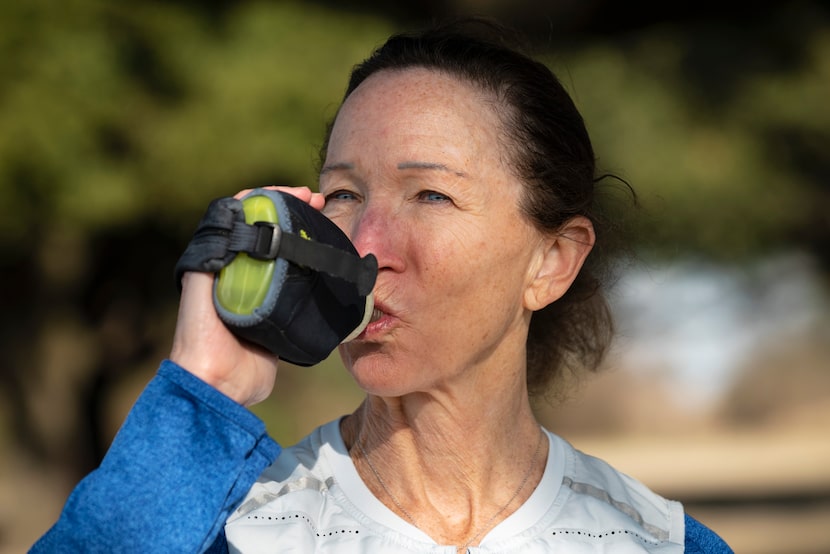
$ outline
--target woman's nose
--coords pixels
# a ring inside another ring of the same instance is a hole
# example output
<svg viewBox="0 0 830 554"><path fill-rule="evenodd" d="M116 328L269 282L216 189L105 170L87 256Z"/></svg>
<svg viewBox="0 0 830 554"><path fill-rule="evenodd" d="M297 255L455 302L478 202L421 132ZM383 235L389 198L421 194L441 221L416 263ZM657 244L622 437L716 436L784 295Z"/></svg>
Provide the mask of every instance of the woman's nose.
<svg viewBox="0 0 830 554"><path fill-rule="evenodd" d="M358 252L361 256L371 253L377 258L380 269L403 269L402 250L402 236L401 230L395 222L395 218L391 211L378 207L367 207L352 225L351 239Z"/></svg>
<svg viewBox="0 0 830 554"><path fill-rule="evenodd" d="M351 239L355 247L362 256L371 253L375 254L384 248L384 236L389 235L381 209L374 207L366 207L352 223L351 235Z"/></svg>

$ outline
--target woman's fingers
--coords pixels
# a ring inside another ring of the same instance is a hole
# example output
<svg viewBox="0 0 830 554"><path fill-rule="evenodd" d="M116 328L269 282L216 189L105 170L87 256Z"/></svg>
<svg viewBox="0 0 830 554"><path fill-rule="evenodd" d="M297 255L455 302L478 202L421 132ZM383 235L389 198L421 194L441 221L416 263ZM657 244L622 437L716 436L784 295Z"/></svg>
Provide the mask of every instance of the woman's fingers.
<svg viewBox="0 0 830 554"><path fill-rule="evenodd" d="M324 196L317 192L312 191L309 187L305 186L298 187L278 186L267 186L263 189L273 190L290 194L307 203L314 208L318 210L322 209L325 203ZM249 193L254 189L245 189L236 194L235 198L240 199Z"/></svg>
<svg viewBox="0 0 830 554"><path fill-rule="evenodd" d="M188 272L184 276L177 324L170 356L171 360L241 404L248 406L267 398L273 389L277 368L278 358L265 350L240 340L232 334L217 315L213 302L213 274Z"/></svg>

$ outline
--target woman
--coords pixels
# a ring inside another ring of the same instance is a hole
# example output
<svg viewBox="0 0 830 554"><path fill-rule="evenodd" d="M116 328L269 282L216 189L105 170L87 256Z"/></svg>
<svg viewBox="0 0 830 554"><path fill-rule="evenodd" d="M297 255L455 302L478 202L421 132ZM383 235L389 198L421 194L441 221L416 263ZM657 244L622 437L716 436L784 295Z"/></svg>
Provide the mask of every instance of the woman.
<svg viewBox="0 0 830 554"><path fill-rule="evenodd" d="M237 340L216 317L211 300L211 275L186 274L172 354L136 405L101 467L77 486L57 524L32 550L135 551L327 552L730 552L715 534L684 514L681 504L664 499L540 427L531 412L529 396L577 365L595 366L607 346L610 322L586 260L594 245L605 238L594 210L595 157L581 118L564 89L543 65L452 25L419 35L394 37L354 70L344 101L326 139L318 193L296 188L293 193L321 210L348 234L360 254L373 253L379 262L374 317L357 339L340 347L343 362L367 396L355 413L322 427L282 454L256 420L242 409L267 397L275 384L276 360L262 350Z"/></svg>

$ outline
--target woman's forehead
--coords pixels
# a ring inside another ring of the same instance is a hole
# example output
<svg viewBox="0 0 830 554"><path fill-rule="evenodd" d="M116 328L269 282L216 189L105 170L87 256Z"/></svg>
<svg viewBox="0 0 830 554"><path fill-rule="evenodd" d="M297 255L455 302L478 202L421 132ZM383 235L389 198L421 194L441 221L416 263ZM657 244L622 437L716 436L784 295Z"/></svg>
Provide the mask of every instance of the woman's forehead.
<svg viewBox="0 0 830 554"><path fill-rule="evenodd" d="M411 106L418 110L429 109L439 111L456 112L460 109L465 109L473 112L492 111L495 94L487 92L467 80L441 70L418 67L393 70L383 70L370 76L346 98L341 111L357 104L368 110L376 109L390 112L390 108Z"/></svg>
<svg viewBox="0 0 830 554"><path fill-rule="evenodd" d="M496 138L501 134L501 121L492 101L479 89L462 80L443 72L421 68L413 68L405 70L384 70L369 77L347 98L340 110L333 126L329 148L356 140L409 141L418 142L419 138L434 141L433 148L449 147L477 149L494 147Z"/></svg>

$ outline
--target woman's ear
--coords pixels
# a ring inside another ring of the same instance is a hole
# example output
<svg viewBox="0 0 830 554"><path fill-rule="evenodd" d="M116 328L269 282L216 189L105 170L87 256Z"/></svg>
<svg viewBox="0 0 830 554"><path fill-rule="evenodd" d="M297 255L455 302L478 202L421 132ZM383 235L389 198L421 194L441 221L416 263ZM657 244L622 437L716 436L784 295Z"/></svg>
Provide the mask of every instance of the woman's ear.
<svg viewBox="0 0 830 554"><path fill-rule="evenodd" d="M562 297L576 278L587 256L595 243L595 233L591 221L583 216L576 216L567 221L557 233L543 239L540 245L539 260L534 269L535 274L531 275L531 280L524 296L524 304L527 309L535 311L543 308Z"/></svg>

